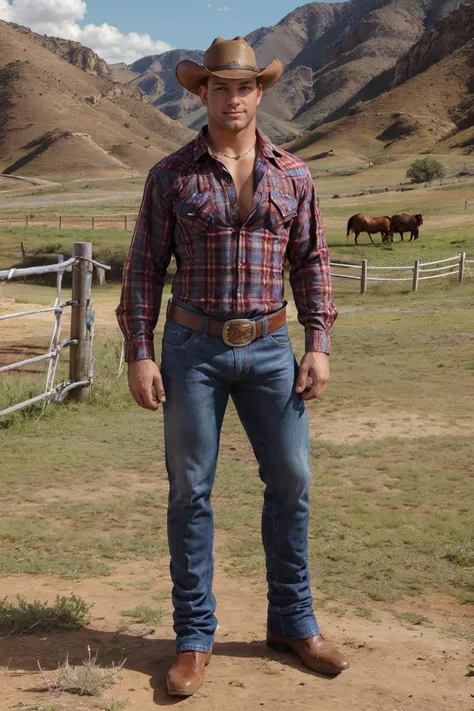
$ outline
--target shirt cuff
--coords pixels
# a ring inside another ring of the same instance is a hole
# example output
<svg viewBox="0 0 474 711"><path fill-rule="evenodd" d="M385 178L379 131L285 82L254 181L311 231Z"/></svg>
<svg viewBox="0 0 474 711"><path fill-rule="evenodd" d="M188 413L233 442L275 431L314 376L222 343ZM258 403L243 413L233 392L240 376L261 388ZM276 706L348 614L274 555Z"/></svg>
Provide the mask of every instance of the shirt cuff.
<svg viewBox="0 0 474 711"><path fill-rule="evenodd" d="M324 331L312 329L305 329L305 352L321 352L329 355L330 351L330 336Z"/></svg>
<svg viewBox="0 0 474 711"><path fill-rule="evenodd" d="M125 341L125 361L128 363L134 361L149 359L155 360L155 357L153 341L143 336L134 340L129 342Z"/></svg>

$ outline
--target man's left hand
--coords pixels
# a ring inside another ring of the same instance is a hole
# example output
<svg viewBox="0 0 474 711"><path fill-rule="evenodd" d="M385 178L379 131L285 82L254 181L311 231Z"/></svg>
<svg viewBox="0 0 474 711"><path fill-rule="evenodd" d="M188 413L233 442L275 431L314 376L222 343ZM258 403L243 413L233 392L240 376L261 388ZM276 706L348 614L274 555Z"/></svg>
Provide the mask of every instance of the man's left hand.
<svg viewBox="0 0 474 711"><path fill-rule="evenodd" d="M302 395L303 400L310 400L318 398L324 393L329 379L329 356L321 352L307 352L303 358L300 365L296 386L296 392ZM311 381L311 384L308 383L308 377Z"/></svg>

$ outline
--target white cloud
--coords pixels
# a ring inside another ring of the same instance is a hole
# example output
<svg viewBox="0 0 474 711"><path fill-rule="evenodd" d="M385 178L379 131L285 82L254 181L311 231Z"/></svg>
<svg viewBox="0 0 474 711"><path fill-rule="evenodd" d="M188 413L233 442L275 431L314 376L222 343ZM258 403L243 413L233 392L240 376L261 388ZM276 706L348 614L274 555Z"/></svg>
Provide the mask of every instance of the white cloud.
<svg viewBox="0 0 474 711"><path fill-rule="evenodd" d="M221 8L217 8L217 11L220 12L226 12L230 11L231 8L225 6Z"/></svg>
<svg viewBox="0 0 474 711"><path fill-rule="evenodd" d="M24 0L0 0L0 19L28 26L36 32L78 41L91 48L107 61L131 63L137 59L150 54L158 54L171 49L170 45L160 40L153 40L149 34L133 32L123 33L117 28L106 23L99 25L87 24L83 26L79 23L87 15L87 3L83 0Z"/></svg>
<svg viewBox="0 0 474 711"><path fill-rule="evenodd" d="M206 4L207 9L208 8L212 8L212 4Z"/></svg>

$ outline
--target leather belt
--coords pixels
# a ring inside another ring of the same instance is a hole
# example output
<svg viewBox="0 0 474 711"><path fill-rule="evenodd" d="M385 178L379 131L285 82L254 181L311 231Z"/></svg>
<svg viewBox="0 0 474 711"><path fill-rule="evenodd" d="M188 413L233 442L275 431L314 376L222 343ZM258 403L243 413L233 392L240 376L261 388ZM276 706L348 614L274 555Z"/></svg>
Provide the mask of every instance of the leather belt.
<svg viewBox="0 0 474 711"><path fill-rule="evenodd" d="M208 321L207 332L222 339L227 346L240 347L246 346L263 335L263 329L265 318L268 323L268 334L280 328L286 323L286 307L276 313L256 320L246 319L232 319L225 322L210 318ZM167 311L167 318L185 327L198 331L202 331L207 317L184 309L170 302Z"/></svg>

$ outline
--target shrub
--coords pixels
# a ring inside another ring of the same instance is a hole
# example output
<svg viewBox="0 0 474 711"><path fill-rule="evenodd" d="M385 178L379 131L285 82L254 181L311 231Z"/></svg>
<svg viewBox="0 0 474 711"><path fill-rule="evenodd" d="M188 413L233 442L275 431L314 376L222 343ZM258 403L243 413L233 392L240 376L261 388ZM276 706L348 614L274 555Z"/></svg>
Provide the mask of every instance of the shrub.
<svg viewBox="0 0 474 711"><path fill-rule="evenodd" d="M413 183L421 183L426 182L430 183L437 178L441 179L446 176L446 171L441 162L433 158L425 158L414 161L411 165L406 174L406 177Z"/></svg>
<svg viewBox="0 0 474 711"><path fill-rule="evenodd" d="M39 601L27 602L23 597L17 596L17 605L8 602L7 597L0 601L0 631L11 634L44 631L54 628L73 629L81 625L89 619L89 613L92 606L87 604L79 597L73 594L69 597L57 596L53 607Z"/></svg>

